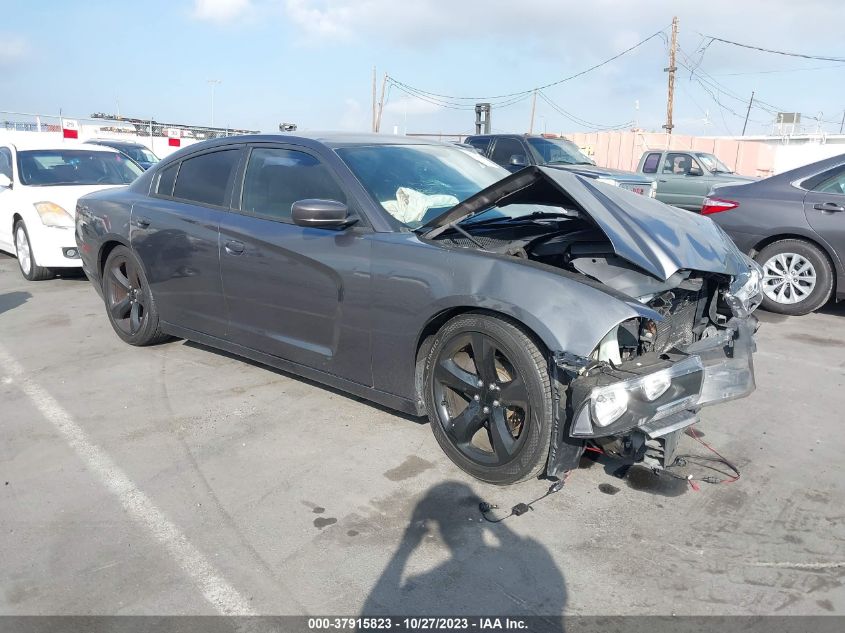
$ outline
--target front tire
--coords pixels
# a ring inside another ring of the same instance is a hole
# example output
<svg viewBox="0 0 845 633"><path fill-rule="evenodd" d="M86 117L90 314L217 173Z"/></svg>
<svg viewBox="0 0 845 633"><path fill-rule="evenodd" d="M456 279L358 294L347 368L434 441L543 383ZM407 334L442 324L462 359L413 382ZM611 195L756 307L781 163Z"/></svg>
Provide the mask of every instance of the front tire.
<svg viewBox="0 0 845 633"><path fill-rule="evenodd" d="M811 243L796 239L784 239L768 245L757 254L755 259L764 269L762 308L769 311L792 316L804 315L819 309L829 300L832 293L834 276L831 264L825 253Z"/></svg>
<svg viewBox="0 0 845 633"><path fill-rule="evenodd" d="M29 236L23 220L19 220L15 225L13 230L14 236L16 256L18 261L20 270L23 277L29 281L41 281L50 279L56 275L51 269L44 267L38 265L35 258Z"/></svg>
<svg viewBox="0 0 845 633"><path fill-rule="evenodd" d="M550 380L546 358L536 343L513 320L477 313L471 313L456 317L445 324L437 334L425 363L424 397L433 434L448 457L464 471L485 482L500 485L513 484L538 476L545 466L550 446L553 414Z"/></svg>
<svg viewBox="0 0 845 633"><path fill-rule="evenodd" d="M151 345L167 341L170 337L161 331L158 310L141 264L131 250L124 246L117 246L109 254L104 266L102 275L103 295L109 320L117 335L130 345L141 346Z"/></svg>

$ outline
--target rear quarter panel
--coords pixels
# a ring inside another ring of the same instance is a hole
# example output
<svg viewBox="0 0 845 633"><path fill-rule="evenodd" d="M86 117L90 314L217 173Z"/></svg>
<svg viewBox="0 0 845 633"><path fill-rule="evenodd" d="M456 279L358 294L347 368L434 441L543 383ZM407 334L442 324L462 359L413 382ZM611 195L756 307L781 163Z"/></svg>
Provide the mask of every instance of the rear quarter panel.
<svg viewBox="0 0 845 633"><path fill-rule="evenodd" d="M723 228L743 252L750 254L760 244L782 236L805 238L820 245L832 260L838 279L837 288L839 293L845 284L845 269L842 262L830 244L811 227L806 218L803 201L806 192L787 183L767 183L762 181L750 184L720 187L713 192L715 197L739 202L739 208L707 216Z"/></svg>
<svg viewBox="0 0 845 633"><path fill-rule="evenodd" d="M104 246L113 242L129 246L129 232L132 203L137 194L132 193L129 187L98 192L81 197L77 203L75 225L75 235L85 273L100 291L100 269L103 263L102 258Z"/></svg>

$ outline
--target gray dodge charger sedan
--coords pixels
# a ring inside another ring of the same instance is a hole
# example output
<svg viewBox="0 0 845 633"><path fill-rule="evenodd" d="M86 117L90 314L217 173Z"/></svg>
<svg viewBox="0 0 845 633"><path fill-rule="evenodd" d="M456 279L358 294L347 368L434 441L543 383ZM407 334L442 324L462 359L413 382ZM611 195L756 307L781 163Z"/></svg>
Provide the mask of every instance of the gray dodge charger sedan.
<svg viewBox="0 0 845 633"><path fill-rule="evenodd" d="M130 345L148 345L179 336L280 368L412 414L427 415L437 442L458 466L483 481L505 485L541 475L554 478L575 467L587 445L619 458L657 468L672 463L679 432L696 421L700 407L745 396L753 390L754 311L761 299L761 271L710 219L671 208L647 197L565 171L535 165L512 174L474 152L454 146L400 137L325 135L310 138L276 135L220 138L182 149L146 172L128 187L81 197L76 213L76 236L87 275L103 297L114 332Z"/></svg>

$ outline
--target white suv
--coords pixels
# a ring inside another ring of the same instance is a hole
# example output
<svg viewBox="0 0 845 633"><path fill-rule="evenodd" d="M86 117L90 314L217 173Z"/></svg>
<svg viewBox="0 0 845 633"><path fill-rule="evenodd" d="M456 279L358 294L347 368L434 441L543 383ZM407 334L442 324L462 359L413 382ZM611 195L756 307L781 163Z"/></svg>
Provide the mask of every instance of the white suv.
<svg viewBox="0 0 845 633"><path fill-rule="evenodd" d="M50 144L37 144L29 142L0 143L0 250L16 255L24 277L32 282L54 277L55 268L81 267L81 262L74 238L74 217L78 197L101 189L129 184L143 172L134 162L118 151L105 147L72 142L54 141Z"/></svg>

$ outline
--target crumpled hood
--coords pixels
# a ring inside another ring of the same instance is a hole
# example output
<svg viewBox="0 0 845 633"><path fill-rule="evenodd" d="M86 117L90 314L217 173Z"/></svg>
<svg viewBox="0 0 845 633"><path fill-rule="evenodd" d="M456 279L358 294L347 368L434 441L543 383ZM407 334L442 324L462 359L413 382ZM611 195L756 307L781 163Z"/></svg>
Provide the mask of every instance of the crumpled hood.
<svg viewBox="0 0 845 633"><path fill-rule="evenodd" d="M723 230L707 217L671 207L651 198L633 193L592 179L549 167L528 167L495 183L425 224L427 238L436 237L450 225L492 206L520 204L562 205L580 208L608 237L616 254L660 279L665 280L680 269L719 273L734 276L748 268L741 253Z"/></svg>

